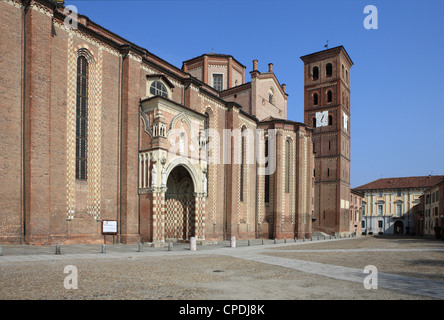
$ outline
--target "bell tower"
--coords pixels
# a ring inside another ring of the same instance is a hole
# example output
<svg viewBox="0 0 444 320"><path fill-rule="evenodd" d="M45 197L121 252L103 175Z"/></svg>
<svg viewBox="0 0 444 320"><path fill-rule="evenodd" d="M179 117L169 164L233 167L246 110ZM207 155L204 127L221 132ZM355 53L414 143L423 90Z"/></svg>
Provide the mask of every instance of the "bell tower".
<svg viewBox="0 0 444 320"><path fill-rule="evenodd" d="M350 207L350 86L350 71L353 63L343 46L340 46L300 57L304 63L304 123L313 128L313 146L315 153L315 166L314 173L315 179L313 224L314 231L321 231L330 234L347 234L355 230L351 220Z"/></svg>

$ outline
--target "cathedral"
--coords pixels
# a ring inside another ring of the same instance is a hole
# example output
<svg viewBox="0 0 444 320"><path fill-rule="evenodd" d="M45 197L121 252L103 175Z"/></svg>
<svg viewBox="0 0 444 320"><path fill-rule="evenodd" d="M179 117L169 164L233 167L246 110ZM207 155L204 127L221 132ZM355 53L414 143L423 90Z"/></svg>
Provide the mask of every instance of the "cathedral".
<svg viewBox="0 0 444 320"><path fill-rule="evenodd" d="M191 236L200 241L264 238L279 239L310 238L315 230L334 233L351 231L348 217L350 193L350 137L349 72L353 63L342 46L301 57L305 65L305 123L288 120L286 85L280 83L270 62L267 70L258 70L258 60L252 60L251 70L229 54L208 53L184 61L180 68L102 27L79 13L72 25L66 23L68 13L60 3L47 0L1 0L0 42L1 120L0 132L1 170L0 243L52 244L59 243L104 243L104 222L113 222L115 226L107 240L117 243L163 243L171 241L188 241ZM247 71L252 80L245 79Z"/></svg>

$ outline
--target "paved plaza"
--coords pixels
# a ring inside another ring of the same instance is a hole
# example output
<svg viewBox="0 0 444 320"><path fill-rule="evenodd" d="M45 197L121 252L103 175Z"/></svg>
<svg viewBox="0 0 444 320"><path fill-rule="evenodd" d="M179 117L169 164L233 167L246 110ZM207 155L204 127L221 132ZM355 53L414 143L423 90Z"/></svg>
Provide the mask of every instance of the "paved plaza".
<svg viewBox="0 0 444 320"><path fill-rule="evenodd" d="M444 298L444 242L440 240L430 240L404 236L364 236L356 238L299 240L280 240L276 242L272 240L237 241L235 249L226 240L216 244L198 245L196 251L191 251L188 244L174 244L173 248L144 246L140 249L137 245L108 245L104 248L100 245L61 245L59 254L55 255L55 246L24 246L3 245L0 260L0 299L46 299L50 300L81 299L116 299L129 300L133 299L172 300L232 300L236 299L285 300L291 299L308 300L427 300ZM65 279L71 274L65 271L66 266L74 266L77 271L77 289L65 289ZM371 275L373 288L363 285ZM371 272L363 272L369 266L374 266Z"/></svg>

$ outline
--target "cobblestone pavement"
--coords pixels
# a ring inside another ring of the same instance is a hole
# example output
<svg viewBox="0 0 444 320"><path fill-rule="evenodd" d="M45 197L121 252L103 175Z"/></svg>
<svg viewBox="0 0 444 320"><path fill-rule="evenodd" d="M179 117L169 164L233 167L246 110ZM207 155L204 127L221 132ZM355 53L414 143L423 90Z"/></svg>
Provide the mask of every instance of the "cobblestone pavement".
<svg viewBox="0 0 444 320"><path fill-rule="evenodd" d="M203 299L207 300L256 299L275 300L298 299L348 299L394 300L405 299L444 299L444 242L405 237L384 237L364 236L355 238L307 241L265 241L263 245L261 240L237 241L237 248L229 248L229 242L221 242L211 245L198 245L196 251L189 251L189 244L175 244L170 252L167 247L158 248L143 246L141 251L136 245L107 245L103 254L101 245L79 245L61 246L61 255L55 255L55 246L21 246L3 245L0 260L0 299L142 299L185 300ZM371 274L364 273L364 267L374 265L378 270L377 289L365 289L364 279ZM66 289L64 283L69 274L64 272L67 265L76 266L78 277L78 289Z"/></svg>

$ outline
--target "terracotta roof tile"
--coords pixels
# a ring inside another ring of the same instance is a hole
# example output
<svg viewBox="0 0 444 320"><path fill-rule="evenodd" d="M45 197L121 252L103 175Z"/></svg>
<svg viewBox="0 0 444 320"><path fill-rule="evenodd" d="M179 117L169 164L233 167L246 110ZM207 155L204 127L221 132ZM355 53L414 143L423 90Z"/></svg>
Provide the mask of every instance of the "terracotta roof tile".
<svg viewBox="0 0 444 320"><path fill-rule="evenodd" d="M444 175L437 175L435 176L430 176L408 177L399 177L379 179L363 185L353 189L358 190L364 190L387 189L393 189L416 188L426 188L431 187L435 185L444 180Z"/></svg>

